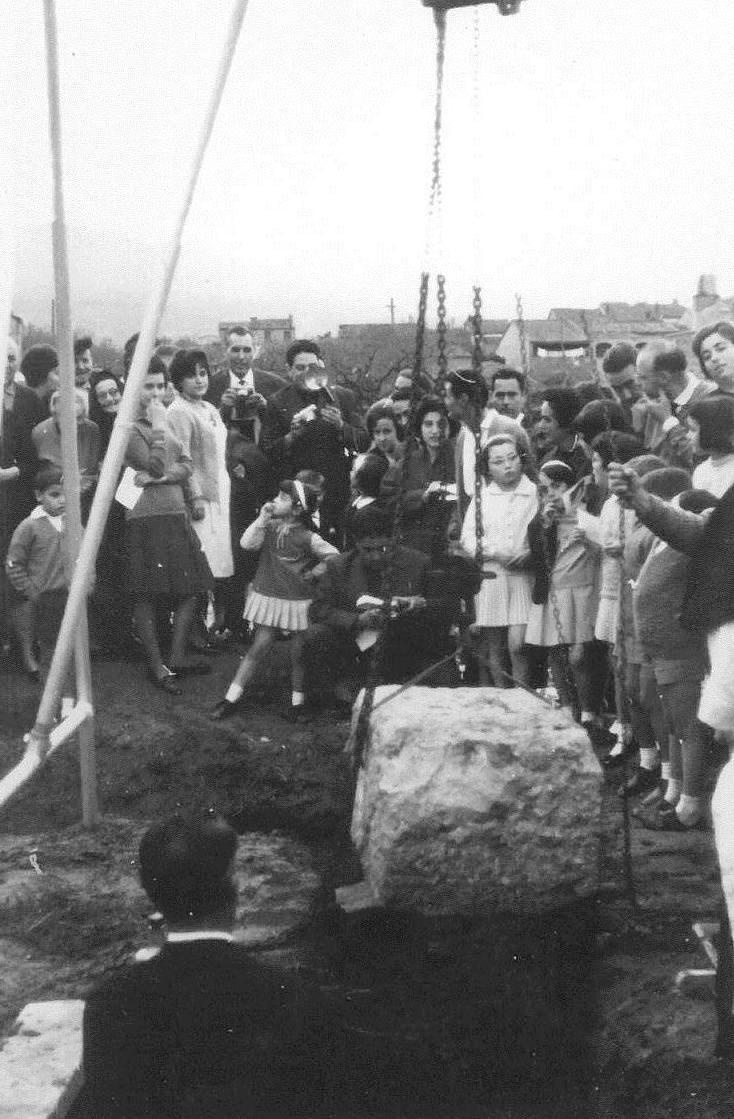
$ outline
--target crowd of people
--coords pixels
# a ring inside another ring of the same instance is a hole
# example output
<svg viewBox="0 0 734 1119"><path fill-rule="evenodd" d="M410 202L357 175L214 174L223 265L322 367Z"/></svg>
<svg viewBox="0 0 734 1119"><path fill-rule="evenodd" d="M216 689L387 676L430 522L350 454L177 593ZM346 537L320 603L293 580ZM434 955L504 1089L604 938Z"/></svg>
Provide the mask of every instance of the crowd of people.
<svg viewBox="0 0 734 1119"><path fill-rule="evenodd" d="M678 344L656 340L638 350L621 341L604 354L602 376L570 386L530 391L524 374L499 362L434 376L398 373L392 392L361 414L352 391L333 383L316 341L298 339L286 351L287 377L254 368L256 347L246 327L233 327L227 336L226 366L213 374L205 351L159 345L150 359L120 481L101 545L91 597L92 640L116 655L144 657L151 684L177 697L187 676L210 672L212 647L237 648L244 654L224 695L212 706L212 719L228 719L253 701L252 681L267 649L283 637L290 643L291 693L283 714L295 722L329 689L336 703L351 704L378 646L382 680L401 683L439 664L432 682L451 682L444 669L453 652L462 682L529 688L553 696L609 750L602 762L611 772L639 752L639 763L619 794L644 798L640 819L651 828L682 831L707 826L712 735L721 739L734 724L730 655L727 495L734 480L734 325L723 321L701 329L693 341L694 362ZM22 357L8 342L0 449L0 544L4 566L2 634L6 647L14 641L23 670L35 680L69 581L63 548L64 508L56 352L48 345L32 345ZM77 432L83 518L89 507L121 399L125 378L94 366L91 338L75 343ZM127 373L137 340L135 335L124 348ZM703 546L719 525L715 550Z"/></svg>

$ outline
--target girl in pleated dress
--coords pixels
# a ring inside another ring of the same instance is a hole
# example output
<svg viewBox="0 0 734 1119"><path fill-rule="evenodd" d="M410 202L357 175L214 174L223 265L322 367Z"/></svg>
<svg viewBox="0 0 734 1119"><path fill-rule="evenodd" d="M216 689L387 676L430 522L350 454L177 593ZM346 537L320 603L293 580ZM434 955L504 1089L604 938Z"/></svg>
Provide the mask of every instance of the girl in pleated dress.
<svg viewBox="0 0 734 1119"><path fill-rule="evenodd" d="M318 491L296 480L281 481L277 497L263 506L258 517L243 533L240 544L244 550L259 552L258 565L245 606L244 618L256 627L252 643L224 697L211 713L214 719L225 719L235 712L243 694L266 650L281 632L290 635L292 697L288 717L297 721L305 705L302 639L308 624L308 610L312 597L311 580L316 565L338 550L313 531L311 519L318 503Z"/></svg>
<svg viewBox="0 0 734 1119"><path fill-rule="evenodd" d="M491 437L483 451L480 469L483 476L481 491L481 557L482 581L479 593L475 597L475 615L474 630L479 632L480 683L489 684L489 673L496 688L511 686L513 680L525 686L528 680L528 663L523 651L526 625L532 604L531 594L533 579L530 569L531 560L528 539L528 527L538 509L537 486L525 475L523 455L511 434ZM463 549L471 555L475 555L477 530L476 499L472 498L464 518L461 541ZM506 670L506 659L509 655L512 671L510 679Z"/></svg>

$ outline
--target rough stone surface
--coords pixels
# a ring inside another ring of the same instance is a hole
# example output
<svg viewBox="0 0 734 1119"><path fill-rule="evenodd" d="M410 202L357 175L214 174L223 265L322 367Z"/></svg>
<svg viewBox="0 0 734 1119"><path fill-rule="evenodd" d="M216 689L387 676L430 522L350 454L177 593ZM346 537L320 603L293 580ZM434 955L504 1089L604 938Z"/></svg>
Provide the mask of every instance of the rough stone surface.
<svg viewBox="0 0 734 1119"><path fill-rule="evenodd" d="M76 1094L81 1082L82 1021L84 1004L81 1000L30 1003L26 1006L17 1019L13 1036L6 1039L0 1052L0 1119L54 1119L63 1115Z"/></svg>
<svg viewBox="0 0 734 1119"><path fill-rule="evenodd" d="M586 734L565 715L521 690L416 688L407 690L373 712L365 763L359 773L352 822L352 837L359 852L366 881L381 904L433 914L465 913L480 910L526 914L545 912L575 897L590 894L597 887L602 774ZM396 689L383 686L376 691L375 707Z"/></svg>

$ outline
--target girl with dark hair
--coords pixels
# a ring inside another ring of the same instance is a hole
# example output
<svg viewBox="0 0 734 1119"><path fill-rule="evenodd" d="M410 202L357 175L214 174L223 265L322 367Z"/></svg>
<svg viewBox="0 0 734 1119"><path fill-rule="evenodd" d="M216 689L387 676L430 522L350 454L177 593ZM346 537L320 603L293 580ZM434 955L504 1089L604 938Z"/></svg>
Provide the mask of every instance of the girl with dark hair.
<svg viewBox="0 0 734 1119"><path fill-rule="evenodd" d="M687 424L692 436L694 453L710 454L708 458L694 469L692 482L695 489L705 490L719 498L734 484L734 396L716 394L700 401L691 408L687 418Z"/></svg>
<svg viewBox="0 0 734 1119"><path fill-rule="evenodd" d="M258 517L245 531L240 542L242 549L259 553L257 568L246 603L243 617L255 627L252 644L241 662L225 696L214 708L211 718L218 720L230 717L237 710L244 692L265 652L281 632L290 636L292 697L288 717L294 722L302 715L305 703L305 672L303 660L303 633L308 627L308 609L313 596L310 582L315 566L330 555L337 554L337 549L313 531L311 519L317 508L318 490L297 480L281 481L276 499L263 505Z"/></svg>
<svg viewBox="0 0 734 1119"><path fill-rule="evenodd" d="M134 600L133 611L137 634L144 647L150 676L155 686L173 695L181 695L176 677L209 671L209 664L185 664L185 653L197 595L208 591L211 585L211 573L199 542L190 525L184 493L192 468L190 459L166 423L166 411L163 402L166 385L165 367L154 358L143 384L139 416L132 429L126 453L126 465L135 471L135 485L143 492L127 506L126 522L130 573L129 582ZM174 608L169 665L163 662L156 622L156 607L162 602Z"/></svg>
<svg viewBox="0 0 734 1119"><path fill-rule="evenodd" d="M446 405L438 397L424 397L416 407L413 419L414 437L408 441L405 453L408 461L394 465L388 470L382 482L381 497L386 502L397 503L398 492L402 492L402 525L400 543L437 559L446 554L448 539L448 525L456 505L455 468L454 450L448 438L448 416Z"/></svg>
<svg viewBox="0 0 734 1119"><path fill-rule="evenodd" d="M215 580L215 631L223 628L228 586L222 583L234 574L229 518L231 483L226 464L227 431L219 412L205 397L209 384L209 364L204 350L178 350L169 367L169 377L178 395L167 411L168 425L193 463L189 484L189 498L191 518Z"/></svg>

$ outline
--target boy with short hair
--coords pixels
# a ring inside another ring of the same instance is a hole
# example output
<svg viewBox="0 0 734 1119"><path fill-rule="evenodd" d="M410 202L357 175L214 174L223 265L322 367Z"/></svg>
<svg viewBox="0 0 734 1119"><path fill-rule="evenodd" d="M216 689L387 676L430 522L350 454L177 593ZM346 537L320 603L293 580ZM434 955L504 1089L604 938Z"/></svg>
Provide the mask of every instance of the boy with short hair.
<svg viewBox="0 0 734 1119"><path fill-rule="evenodd" d="M13 592L12 615L26 674L36 681L41 677L34 649L37 641L50 648L54 646L64 611L69 583L68 561L65 543L65 511L66 503L61 469L47 464L39 470L34 481L34 490L37 506L31 514L18 525L11 539L6 558L6 573Z"/></svg>

